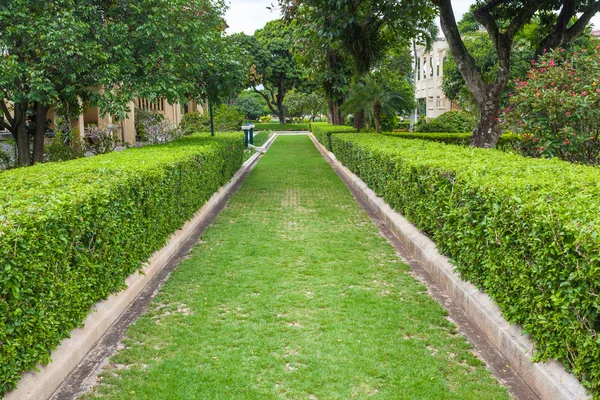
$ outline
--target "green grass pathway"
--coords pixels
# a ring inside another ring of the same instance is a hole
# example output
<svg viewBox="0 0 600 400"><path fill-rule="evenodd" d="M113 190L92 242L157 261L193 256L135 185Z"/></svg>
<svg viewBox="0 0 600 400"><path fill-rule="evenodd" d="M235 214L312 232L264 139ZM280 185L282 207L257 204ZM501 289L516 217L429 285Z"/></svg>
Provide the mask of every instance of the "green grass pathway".
<svg viewBox="0 0 600 400"><path fill-rule="evenodd" d="M190 255L171 276L145 314L126 333L125 348L116 354L102 376L102 383L88 396L115 399L419 399L507 399L509 395L471 351L470 346L445 317L445 310L427 295L425 287L415 279L311 142L307 136L280 136Z"/></svg>

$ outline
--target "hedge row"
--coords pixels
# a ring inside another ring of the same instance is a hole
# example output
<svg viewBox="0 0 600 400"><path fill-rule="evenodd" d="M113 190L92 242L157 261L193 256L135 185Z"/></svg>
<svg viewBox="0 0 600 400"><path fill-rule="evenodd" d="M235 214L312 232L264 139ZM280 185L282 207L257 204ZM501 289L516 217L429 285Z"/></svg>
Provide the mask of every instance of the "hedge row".
<svg viewBox="0 0 600 400"><path fill-rule="evenodd" d="M536 342L535 360L559 359L592 390L600 386L600 235L600 170L556 160L532 159L504 152L456 146L418 140L407 140L371 134L331 135L332 148L336 158L358 175L389 204L434 240L441 252L451 258L461 276L489 294L500 307L508 321L522 325Z"/></svg>
<svg viewBox="0 0 600 400"><path fill-rule="evenodd" d="M294 124L292 123L288 124L270 123L255 123L255 130L262 130L285 131L309 131L309 124L305 123Z"/></svg>
<svg viewBox="0 0 600 400"><path fill-rule="evenodd" d="M313 134L319 142L323 144L327 149L331 151L331 135L335 133L355 133L356 129L352 127L343 125L333 125L326 123L310 123L310 129Z"/></svg>
<svg viewBox="0 0 600 400"><path fill-rule="evenodd" d="M172 233L183 225L212 195L217 189L229 180L242 163L243 143L241 132L215 136L192 135L166 145L152 146L61 163L43 164L28 168L8 171L0 175L0 344L0 396L14 387L21 372L28 371L38 363L47 363L52 349L76 327L81 325L94 303L123 288L125 278L137 270L153 252L161 248Z"/></svg>
<svg viewBox="0 0 600 400"><path fill-rule="evenodd" d="M448 133L406 132L383 132L384 135L397 137L407 139L418 139L463 146L469 146L471 141L471 133ZM504 134L499 139L496 148L503 151L514 150L518 150L522 140L518 135L512 134Z"/></svg>

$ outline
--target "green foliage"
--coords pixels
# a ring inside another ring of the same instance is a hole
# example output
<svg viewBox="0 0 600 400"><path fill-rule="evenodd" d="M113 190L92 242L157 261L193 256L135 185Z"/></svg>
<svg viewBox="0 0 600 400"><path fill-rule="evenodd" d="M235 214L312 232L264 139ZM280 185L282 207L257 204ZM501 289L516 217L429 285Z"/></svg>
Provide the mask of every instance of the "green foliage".
<svg viewBox="0 0 600 400"><path fill-rule="evenodd" d="M185 114L182 119L179 126L182 130L185 135L189 135L194 133L203 132L208 132L210 129L210 124L209 115L197 111L189 113Z"/></svg>
<svg viewBox="0 0 600 400"><path fill-rule="evenodd" d="M214 108L213 113L215 131L223 132L236 131L240 131L245 118L243 113L234 106L227 106L225 103L219 106ZM208 113L204 114L196 111L196 112L186 114L180 123L180 127L185 135L201 132L210 132L210 117Z"/></svg>
<svg viewBox="0 0 600 400"><path fill-rule="evenodd" d="M225 9L223 1L191 0L146 0L142 7L135 2L127 0L121 2L96 0L74 2L70 0L39 1L13 0L0 8L0 47L5 55L0 58L0 88L3 94L0 105L5 113L14 103L16 118L0 120L13 134L21 149L28 149L28 139L18 122L24 119L29 104L38 103L50 107L60 102L67 103L76 111L81 105L92 105L122 117L128 110L128 103L134 96L152 98L162 97L172 103L190 96L194 98L207 95L212 87L205 77L208 72L213 78L220 69L239 75L231 65L238 55L226 45L223 37L221 17ZM20 151L19 160L21 164L29 163L28 157Z"/></svg>
<svg viewBox="0 0 600 400"><path fill-rule="evenodd" d="M327 106L325 100L321 94L316 92L305 93L291 89L286 95L283 104L286 108L290 116L295 117L301 120L308 116L312 120L320 113L324 113Z"/></svg>
<svg viewBox="0 0 600 400"><path fill-rule="evenodd" d="M427 123L421 123L417 125L416 130L419 132L472 132L477 123L477 119L472 114L462 111L448 111L438 117L431 120Z"/></svg>
<svg viewBox="0 0 600 400"><path fill-rule="evenodd" d="M500 307L509 322L521 325L537 344L533 359L541 362L551 358L560 360L592 389L600 385L600 344L597 340L600 281L599 241L600 221L597 214L600 173L596 168L571 164L557 160L532 159L497 151L446 145L418 140L406 140L370 134L347 134L331 136L333 152L342 163L356 173L380 196L397 211L401 213L434 241L442 253L451 258L461 276L491 296Z"/></svg>
<svg viewBox="0 0 600 400"><path fill-rule="evenodd" d="M249 91L245 91L239 95L234 102L234 106L244 114L246 119L253 120L257 120L262 117L265 113L266 106L266 102L262 96L257 93Z"/></svg>
<svg viewBox="0 0 600 400"><path fill-rule="evenodd" d="M214 118L215 130L224 132L235 131L240 131L245 119L244 114L234 106L228 106L225 104L223 104L218 107L214 109Z"/></svg>
<svg viewBox="0 0 600 400"><path fill-rule="evenodd" d="M286 122L286 116L283 104L286 93L303 82L304 72L291 51L293 43L293 28L281 20L275 20L267 23L264 28L256 31L254 36L247 36L239 33L235 38L245 50L251 65L247 74L248 83L256 93L262 96L271 112L279 117L280 121ZM258 89L262 84L263 90Z"/></svg>
<svg viewBox="0 0 600 400"><path fill-rule="evenodd" d="M332 125L323 121L322 123L311 123L310 126L311 131L315 137L327 150L331 151L331 135L335 133L354 133L358 131L351 126L339 125Z"/></svg>
<svg viewBox="0 0 600 400"><path fill-rule="evenodd" d="M386 136L395 137L403 139L417 139L461 146L469 146L471 142L471 133L443 133L437 132L433 133L417 132L383 132L382 134ZM504 151L511 151L521 152L522 138L518 135L507 133L500 137L496 145L496 149Z"/></svg>
<svg viewBox="0 0 600 400"><path fill-rule="evenodd" d="M52 349L76 327L81 325L94 303L123 288L125 278L137 270L153 252L161 248L172 233L184 224L241 165L243 153L242 134L221 134L213 138L202 135L189 136L165 145L150 146L61 163L39 164L27 169L15 169L0 174L0 252L2 263L0 272L0 394L14 387L20 375L38 363L47 363Z"/></svg>
<svg viewBox="0 0 600 400"><path fill-rule="evenodd" d="M404 97L402 93L396 92L390 89L382 79L376 75L366 75L357 84L353 85L350 94L344 104L343 109L349 113L355 113L363 111L367 122L371 122L377 132L381 132L381 118L386 115L390 115L395 118L399 111L406 110L410 108L412 104L411 100Z"/></svg>
<svg viewBox="0 0 600 400"><path fill-rule="evenodd" d="M558 50L545 54L531 71L525 80L516 82L517 88L505 113L505 126L523 137L523 149L530 155L540 157L557 157L568 161L596 165L600 163L600 66L598 62L600 51L596 48L591 51L583 49L570 55L563 50Z"/></svg>
<svg viewBox="0 0 600 400"><path fill-rule="evenodd" d="M161 114L144 110L139 108L135 108L134 113L135 122L136 126L136 140L141 142L145 142L149 140L148 133L146 127L148 124L157 123L164 120L164 116Z"/></svg>
<svg viewBox="0 0 600 400"><path fill-rule="evenodd" d="M272 123L255 123L255 130L261 130L284 131L309 131L309 124L301 123L290 123L286 124Z"/></svg>

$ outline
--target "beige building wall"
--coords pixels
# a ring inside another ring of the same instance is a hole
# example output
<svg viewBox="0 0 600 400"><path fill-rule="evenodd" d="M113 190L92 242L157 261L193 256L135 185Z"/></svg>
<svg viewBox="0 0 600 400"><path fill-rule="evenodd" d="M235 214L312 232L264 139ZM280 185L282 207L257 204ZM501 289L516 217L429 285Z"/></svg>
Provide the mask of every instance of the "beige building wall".
<svg viewBox="0 0 600 400"><path fill-rule="evenodd" d="M442 90L443 64L444 58L449 50L445 38L438 38L434 43L430 52L425 52L425 46L418 46L416 49L416 70L414 71L415 93L415 99L424 101L426 105L426 115L427 120L438 117L445 112L456 109L450 100L446 98Z"/></svg>

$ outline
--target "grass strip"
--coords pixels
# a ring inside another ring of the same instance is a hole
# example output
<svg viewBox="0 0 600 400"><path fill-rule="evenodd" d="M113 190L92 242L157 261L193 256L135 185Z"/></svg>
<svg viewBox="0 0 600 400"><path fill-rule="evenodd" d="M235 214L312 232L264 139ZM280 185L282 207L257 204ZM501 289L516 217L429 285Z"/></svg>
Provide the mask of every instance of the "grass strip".
<svg viewBox="0 0 600 400"><path fill-rule="evenodd" d="M473 353L469 344L446 317L446 311L428 296L425 286L418 282L348 191L306 136L281 136L276 141L191 254L172 275L145 314L129 328L124 341L125 348L117 353L103 373L101 383L87 398L98 396L108 399L204 398L211 399L346 399L350 398L409 399L508 399L509 395Z"/></svg>
<svg viewBox="0 0 600 400"><path fill-rule="evenodd" d="M309 131L309 123L289 123L285 124L275 123L255 123L255 130L260 131L266 130L281 131Z"/></svg>

